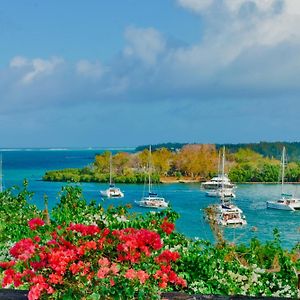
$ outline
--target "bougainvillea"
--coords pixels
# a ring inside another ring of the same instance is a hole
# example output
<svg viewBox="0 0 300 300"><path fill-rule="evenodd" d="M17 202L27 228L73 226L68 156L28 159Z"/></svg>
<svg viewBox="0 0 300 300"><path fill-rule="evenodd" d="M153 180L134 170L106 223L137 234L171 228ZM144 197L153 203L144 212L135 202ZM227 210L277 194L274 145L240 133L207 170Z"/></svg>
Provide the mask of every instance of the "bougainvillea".
<svg viewBox="0 0 300 300"><path fill-rule="evenodd" d="M60 226L48 234L51 239L44 241L38 236L22 239L11 248L10 252L14 259L10 262L1 263L0 267L5 268L2 286L6 287L10 285L19 286L26 283L29 287L29 300L34 300L42 298L47 295L48 299L58 299L60 295L72 292L74 299L80 299L91 295L100 294L101 298L110 297L125 289L125 294L128 299L136 297L141 298L141 294L158 298L159 290L165 289L169 286L186 286L186 281L175 273L172 267L172 263L176 262L180 257L178 253L163 249L163 242L161 237L157 232L142 228L140 229L130 228L111 230L94 225L72 224L64 227ZM40 222L30 220L28 223L31 229L37 232L39 227L33 225L45 225Z"/></svg>

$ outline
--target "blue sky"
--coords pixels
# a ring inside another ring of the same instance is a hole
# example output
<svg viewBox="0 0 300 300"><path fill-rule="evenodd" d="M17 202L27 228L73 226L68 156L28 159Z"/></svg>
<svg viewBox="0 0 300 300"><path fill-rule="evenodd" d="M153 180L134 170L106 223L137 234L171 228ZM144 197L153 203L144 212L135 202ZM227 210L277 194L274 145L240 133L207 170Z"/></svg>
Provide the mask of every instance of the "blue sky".
<svg viewBox="0 0 300 300"><path fill-rule="evenodd" d="M0 27L1 45L0 68L0 111L1 147L116 147L165 142L230 143L268 141L299 141L300 85L300 0L164 0L56 1L2 0L0 6Z"/></svg>

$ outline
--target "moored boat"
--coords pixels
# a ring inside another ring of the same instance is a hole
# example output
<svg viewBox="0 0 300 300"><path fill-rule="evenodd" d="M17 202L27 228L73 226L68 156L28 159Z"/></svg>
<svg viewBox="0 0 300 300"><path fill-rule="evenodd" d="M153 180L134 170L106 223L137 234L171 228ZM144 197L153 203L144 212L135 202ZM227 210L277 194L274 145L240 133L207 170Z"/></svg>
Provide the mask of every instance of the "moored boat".
<svg viewBox="0 0 300 300"><path fill-rule="evenodd" d="M300 210L300 198L297 198L290 194L285 193L284 190L285 171L286 159L286 151L285 147L283 147L281 161L281 198L277 200L271 200L266 202L267 208L274 209L291 211Z"/></svg>
<svg viewBox="0 0 300 300"><path fill-rule="evenodd" d="M135 203L142 207L153 208L166 208L170 205L169 204L165 199L166 198L158 196L158 194L152 191L151 172L151 145L149 148L149 153L148 172L148 194L147 196L143 196L140 201L135 201Z"/></svg>
<svg viewBox="0 0 300 300"><path fill-rule="evenodd" d="M100 193L101 196L107 198L122 198L124 197L124 193L117 187L113 184L112 179L112 154L110 154L110 177L109 188L105 190L101 190Z"/></svg>

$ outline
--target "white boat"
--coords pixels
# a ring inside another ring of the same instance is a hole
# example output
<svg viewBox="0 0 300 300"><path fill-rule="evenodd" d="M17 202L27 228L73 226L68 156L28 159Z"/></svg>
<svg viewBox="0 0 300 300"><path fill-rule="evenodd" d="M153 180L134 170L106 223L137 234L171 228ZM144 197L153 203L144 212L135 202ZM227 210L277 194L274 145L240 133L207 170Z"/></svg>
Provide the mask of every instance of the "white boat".
<svg viewBox="0 0 300 300"><path fill-rule="evenodd" d="M122 198L124 197L124 193L119 188L115 187L112 183L112 185L110 185L108 189L100 191L100 195L103 197L110 198Z"/></svg>
<svg viewBox="0 0 300 300"><path fill-rule="evenodd" d="M222 198L221 200L221 204L216 205L212 205L209 207L210 213L208 213L206 217L208 221L212 221L219 225L224 226L242 226L247 224L247 222L242 210L238 207L232 203L226 198Z"/></svg>
<svg viewBox="0 0 300 300"><path fill-rule="evenodd" d="M211 190L206 192L206 195L210 197L228 197L235 198L236 196L232 189L228 188L222 188L222 187L216 190Z"/></svg>
<svg viewBox="0 0 300 300"><path fill-rule="evenodd" d="M213 177L208 181L201 183L201 188L205 189L206 190L215 190L222 187L222 184L224 188L232 189L236 186L235 185L231 183L229 178L228 177L226 173L222 174L220 169L221 159L221 152L219 152L218 169L218 175Z"/></svg>
<svg viewBox="0 0 300 300"><path fill-rule="evenodd" d="M230 197L235 198L235 195L233 187L234 187L230 182L228 177L225 174L225 147L223 147L222 160L222 172L219 176L214 178L219 178L216 180L217 184L217 188L213 189L209 188L207 192L206 193L207 196L212 197ZM219 165L217 169L220 169Z"/></svg>
<svg viewBox="0 0 300 300"><path fill-rule="evenodd" d="M220 212L217 217L217 222L219 225L226 226L231 226L246 225L247 223L245 217L239 208L232 206L234 207L223 208L225 207L220 208Z"/></svg>
<svg viewBox="0 0 300 300"><path fill-rule="evenodd" d="M168 206L168 202L162 197L158 197L156 193L149 192L148 195L149 196L142 197L142 199L138 201L136 201L137 204L142 207L155 208L167 208Z"/></svg>
<svg viewBox="0 0 300 300"><path fill-rule="evenodd" d="M124 193L119 189L121 188L116 187L112 182L112 154L110 154L110 179L109 188L105 190L101 190L100 193L101 196L107 198L122 198L124 197Z"/></svg>
<svg viewBox="0 0 300 300"><path fill-rule="evenodd" d="M167 208L169 204L163 197L159 197L158 194L152 191L151 174L151 145L149 148L149 156L148 179L148 193L147 195L142 197L141 200L137 201L135 201L135 203L142 207L153 208Z"/></svg>
<svg viewBox="0 0 300 300"><path fill-rule="evenodd" d="M284 146L283 148L281 160L281 198L277 200L271 201L267 201L266 203L268 208L272 209L285 210L291 211L300 210L300 198L297 198L290 194L285 193L284 190L285 167L286 163L286 151Z"/></svg>
<svg viewBox="0 0 300 300"><path fill-rule="evenodd" d="M217 214L217 218L216 220L219 225L226 226L232 226L245 225L248 223L247 222L244 215L242 210L237 206L232 203L225 198L221 198L221 204L217 206L216 210Z"/></svg>
<svg viewBox="0 0 300 300"><path fill-rule="evenodd" d="M212 178L211 179L211 180L204 182L201 185L202 188L206 190L214 190L222 187L222 182L224 186L224 187L233 189L236 186L230 182L230 180L226 174L222 175L220 174Z"/></svg>

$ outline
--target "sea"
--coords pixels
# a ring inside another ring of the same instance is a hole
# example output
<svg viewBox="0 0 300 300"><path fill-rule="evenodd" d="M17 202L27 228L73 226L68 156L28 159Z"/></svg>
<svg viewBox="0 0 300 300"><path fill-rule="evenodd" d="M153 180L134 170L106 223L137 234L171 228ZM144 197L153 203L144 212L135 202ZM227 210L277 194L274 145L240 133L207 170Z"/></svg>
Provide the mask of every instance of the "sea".
<svg viewBox="0 0 300 300"><path fill-rule="evenodd" d="M53 208L59 201L59 194L61 190L67 183L57 182L47 182L42 180L44 173L49 170L55 170L67 168L78 168L86 166L92 163L96 154L109 150L115 153L122 150L133 153L134 149L126 149L0 149L2 156L2 163L3 185L5 189L17 186L21 186L25 178L28 182L28 190L34 193L31 203L42 209L44 208L44 195L48 195L49 209ZM266 209L266 201L279 199L281 192L281 184L238 184L236 190L236 197L234 201L243 211L246 217L247 225L241 228L225 228L223 233L226 240L232 243L241 243L248 244L252 238L257 238L262 242L272 241L274 229L279 229L281 243L284 248L290 249L300 242L300 211L295 212ZM162 184L155 186L157 192L168 200L171 206L180 216L176 223L176 230L193 239L203 239L215 242L214 235L204 217L204 209L210 205L219 203L217 198L207 197L204 191L200 188L200 184L175 183L171 184ZM109 199L103 200L100 195L100 191L107 188L109 184L95 183L79 183L87 201L94 199L105 207L112 205L119 205L132 204L131 212L144 214L152 210L138 206L134 203L143 196L146 187L142 184L117 184L126 195L121 199ZM300 184L286 184L284 188L286 192L300 196Z"/></svg>

